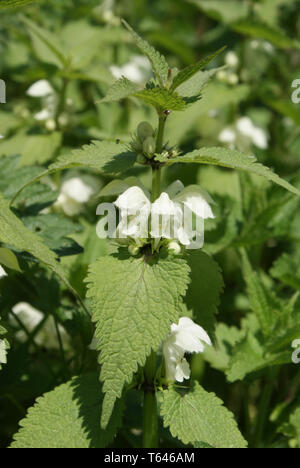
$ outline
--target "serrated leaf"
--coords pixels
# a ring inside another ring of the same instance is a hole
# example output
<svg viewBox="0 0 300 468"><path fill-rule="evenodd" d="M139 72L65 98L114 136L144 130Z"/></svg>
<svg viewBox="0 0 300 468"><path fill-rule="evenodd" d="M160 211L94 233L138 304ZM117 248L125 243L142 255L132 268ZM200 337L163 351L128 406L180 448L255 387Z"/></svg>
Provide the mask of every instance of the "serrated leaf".
<svg viewBox="0 0 300 468"><path fill-rule="evenodd" d="M197 382L193 382L191 390L183 396L173 388L163 391L163 395L161 407L161 413L165 427L169 427L173 437L177 437L185 444L195 444L201 442L209 445L215 448L245 448L247 444L240 432L234 419L234 415L223 406L223 403L215 394L206 392Z"/></svg>
<svg viewBox="0 0 300 468"><path fill-rule="evenodd" d="M131 27L126 21L122 20L122 22L127 29L131 34L136 44L145 55L146 55L150 62L154 73L159 81L160 86L164 87L167 82L169 70L169 66L164 56L163 56L157 51L146 41L141 38Z"/></svg>
<svg viewBox="0 0 300 468"><path fill-rule="evenodd" d="M227 368L230 360L232 349L243 337L243 331L237 328L232 326L230 327L224 323L220 323L216 326L215 339L215 344L212 346L208 346L205 348L204 355L205 358L210 364L214 369L225 371Z"/></svg>
<svg viewBox="0 0 300 468"><path fill-rule="evenodd" d="M129 80L125 77L122 77L114 83L108 90L106 96L100 101L103 102L117 101L133 95L136 93L136 88L134 84Z"/></svg>
<svg viewBox="0 0 300 468"><path fill-rule="evenodd" d="M282 308L282 304L281 302L272 291L268 290L259 276L257 272L253 270L249 261L246 251L241 248L241 253L243 265L243 273L247 286L247 290L252 310L256 315L259 321L263 333L267 338L273 332Z"/></svg>
<svg viewBox="0 0 300 468"><path fill-rule="evenodd" d="M181 297L185 294L189 280L189 267L182 258L135 258L120 254L116 256L102 258L92 265L87 279L89 291L87 296L91 299L93 312L93 320L96 324L96 336L99 341L98 348L101 352L99 361L102 365L101 378L105 395L102 416L102 428L107 425L116 399L120 398L124 384L130 382L139 365L143 366L147 357L152 351L158 349L162 341L167 335L173 322L177 322L179 317Z"/></svg>
<svg viewBox="0 0 300 468"><path fill-rule="evenodd" d="M52 391L37 399L36 404L29 410L26 418L21 421L21 428L15 436L11 448L103 448L111 442L121 422L123 407L122 401L118 402L112 416L110 426L105 431L100 429L99 422L103 396L99 384L97 375L93 373L74 378L70 381L56 388Z"/></svg>
<svg viewBox="0 0 300 468"><path fill-rule="evenodd" d="M145 89L134 94L134 96L140 99L148 104L152 105L157 108L165 110L182 111L187 107L187 103L184 98L180 96L175 92L171 92L164 88L154 87L156 88Z"/></svg>
<svg viewBox="0 0 300 468"><path fill-rule="evenodd" d="M175 77L171 86L170 91L174 91L181 85L192 78L192 77L204 68L217 56L223 51L224 51L225 47L222 47L221 49L195 64L193 64L180 71Z"/></svg>
<svg viewBox="0 0 300 468"><path fill-rule="evenodd" d="M271 275L275 278L281 281L281 282L298 290L300 290L300 266L297 258L295 258L287 254L284 254L276 260L273 265L270 271Z"/></svg>
<svg viewBox="0 0 300 468"><path fill-rule="evenodd" d="M103 174L117 175L128 170L134 165L136 158L136 154L128 150L127 146L122 144L106 141L94 141L89 145L84 145L81 149L73 151L69 154L64 155L58 158L55 163L51 164L48 169L48 170L41 173L22 187L12 201L12 203L27 186L39 180L43 177L61 170L80 167L93 169Z"/></svg>
<svg viewBox="0 0 300 468"><path fill-rule="evenodd" d="M42 241L38 235L30 231L15 215L9 208L9 203L0 192L0 242L11 246L21 251L26 251L32 255L56 274L57 274L72 292L77 299L81 302L80 298L76 292L71 286L62 267L57 260L56 254L49 249Z"/></svg>
<svg viewBox="0 0 300 468"><path fill-rule="evenodd" d="M184 300L189 310L193 310L193 315L198 324L202 326L206 330L208 334L212 336L214 332L215 322L215 317L218 311L217 307L218 307L220 300L220 295L224 287L224 283L219 265L207 254L199 250L195 250L187 255L187 261L191 271L191 282Z"/></svg>
<svg viewBox="0 0 300 468"><path fill-rule="evenodd" d="M287 190L299 196L300 196L300 191L289 183L283 179L282 179L270 169L257 162L255 156L246 155L234 150L227 149L219 147L212 147L208 148L202 148L186 154L183 156L174 158L167 161L162 157L158 156L157 160L170 164L179 163L194 163L215 165L249 172L266 178L281 186Z"/></svg>

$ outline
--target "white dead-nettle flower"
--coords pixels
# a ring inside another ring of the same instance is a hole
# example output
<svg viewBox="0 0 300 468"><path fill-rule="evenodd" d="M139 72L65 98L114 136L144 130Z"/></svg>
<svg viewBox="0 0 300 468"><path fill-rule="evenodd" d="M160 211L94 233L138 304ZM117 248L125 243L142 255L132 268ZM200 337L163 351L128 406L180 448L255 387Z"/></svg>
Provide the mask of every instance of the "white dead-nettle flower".
<svg viewBox="0 0 300 468"><path fill-rule="evenodd" d="M27 91L27 95L34 97L42 98L50 95L54 93L54 90L50 83L46 80L40 80L31 85L30 87Z"/></svg>
<svg viewBox="0 0 300 468"><path fill-rule="evenodd" d="M237 122L237 128L240 133L246 136L251 140L253 144L259 148L264 149L268 148L268 137L266 133L262 128L256 127L250 118L246 117L241 117Z"/></svg>
<svg viewBox="0 0 300 468"><path fill-rule="evenodd" d="M128 63L120 67L114 65L109 68L111 72L116 79L120 79L123 76L135 83L140 84L146 82L151 76L151 67L149 62L147 58L139 55L135 55Z"/></svg>
<svg viewBox="0 0 300 468"><path fill-rule="evenodd" d="M0 278L7 276L7 274L1 265L0 266Z"/></svg>
<svg viewBox="0 0 300 468"><path fill-rule="evenodd" d="M39 121L46 121L54 118L55 114L57 102L56 97L56 93L50 83L46 80L40 80L35 83L27 90L27 94L32 97L38 98L42 99L43 106L42 110L34 115L34 118Z"/></svg>
<svg viewBox="0 0 300 468"><path fill-rule="evenodd" d="M181 382L185 379L189 379L190 375L190 368L189 364L185 358L185 353L202 353L205 349L205 345L211 345L211 341L208 335L203 328L196 324L189 317L181 317L178 324L172 324L170 334L163 344L163 353L165 362L166 374L166 379L171 382L176 381Z"/></svg>
<svg viewBox="0 0 300 468"><path fill-rule="evenodd" d="M175 239L188 248L200 248L203 244L203 220L209 218L215 218L210 205L214 203L212 199L207 192L200 187L196 185L189 186L185 188L180 181L176 181L167 188L154 203L151 204L149 193L138 186L131 187L118 197L115 204L120 210L121 219L117 229L118 237L147 238L148 234L149 216L151 221L150 237L156 239ZM197 234L202 234L199 240ZM196 223L196 229L193 228Z"/></svg>
<svg viewBox="0 0 300 468"><path fill-rule="evenodd" d="M273 54L274 50L275 50L273 45L270 42L261 40L262 41L256 40L252 40L250 43L250 47L253 49L259 49L264 51L270 54Z"/></svg>
<svg viewBox="0 0 300 468"><path fill-rule="evenodd" d="M55 206L60 208L69 216L74 216L80 213L82 209L82 205L88 202L94 192L93 188L88 185L82 181L79 177L75 177L68 180L62 184L61 191Z"/></svg>
<svg viewBox="0 0 300 468"><path fill-rule="evenodd" d="M236 53L232 51L230 51L226 54L225 58L225 62L228 66L232 68L236 68L239 64L239 59Z"/></svg>
<svg viewBox="0 0 300 468"><path fill-rule="evenodd" d="M3 139L5 137L2 135L0 135L0 139Z"/></svg>
<svg viewBox="0 0 300 468"><path fill-rule="evenodd" d="M25 302L21 302L12 307L13 312L23 324L29 332L33 332L38 325L45 319L45 315L30 304ZM40 331L35 336L34 340L36 344L51 349L57 349L59 346L56 329L53 317L48 317ZM16 334L16 338L22 342L27 341L27 335L23 330L19 330ZM65 342L67 339L67 335L65 329L60 325L58 325L59 331L62 338ZM11 321L12 325L18 326L18 321L12 316Z"/></svg>
<svg viewBox="0 0 300 468"><path fill-rule="evenodd" d="M222 130L222 131L219 135L219 141L223 143L231 144L235 142L237 137L237 136L236 132L232 129L228 128L226 128Z"/></svg>

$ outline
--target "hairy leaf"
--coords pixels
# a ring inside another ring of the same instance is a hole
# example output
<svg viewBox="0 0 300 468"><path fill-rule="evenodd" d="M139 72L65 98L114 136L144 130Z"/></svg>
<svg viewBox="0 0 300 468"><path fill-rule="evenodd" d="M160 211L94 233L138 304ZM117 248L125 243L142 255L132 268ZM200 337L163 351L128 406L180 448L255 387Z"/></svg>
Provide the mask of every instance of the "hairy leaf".
<svg viewBox="0 0 300 468"><path fill-rule="evenodd" d="M245 448L247 445L238 428L235 420L233 414L224 407L222 402L215 394L206 392L197 382L193 382L191 390L183 396L173 388L163 391L163 395L161 407L161 412L165 427L169 427L173 437L177 437L185 444L195 444L201 442L209 445L215 448Z"/></svg>
<svg viewBox="0 0 300 468"><path fill-rule="evenodd" d="M202 148L186 154L183 156L174 158L166 161L163 157L159 156L158 155L157 160L170 164L179 163L191 163L208 164L246 171L253 173L266 178L283 187L287 190L299 196L300 196L300 191L289 183L283 179L282 179L270 169L257 162L256 157L243 154L235 150L231 150L219 147L211 147L209 148Z"/></svg>
<svg viewBox="0 0 300 468"><path fill-rule="evenodd" d="M99 424L101 407L103 396L95 373L74 378L70 381L56 388L52 391L37 399L36 404L29 410L26 418L21 421L21 428L14 438L11 448L103 448L111 442L121 422L123 407L122 399L116 406L109 426L105 431L100 429Z"/></svg>
<svg viewBox="0 0 300 468"><path fill-rule="evenodd" d="M154 73L156 76L161 86L165 86L168 78L169 66L164 56L163 56L157 51L146 41L141 38L131 27L127 22L123 20L124 25L131 34L136 44L145 55L146 55L150 62Z"/></svg>
<svg viewBox="0 0 300 468"><path fill-rule="evenodd" d="M181 85L190 79L197 73L204 68L218 55L226 48L224 47L223 47L213 54L195 64L189 66L179 72L175 77L171 86L170 90L173 91L175 90Z"/></svg>
<svg viewBox="0 0 300 468"><path fill-rule="evenodd" d="M100 259L90 267L90 272L87 279L89 291L87 296L92 300L93 320L96 324L96 333L100 355L100 363L102 364L101 379L105 396L102 415L102 427L107 425L116 399L120 398L124 384L130 382L139 365L143 366L148 355L154 350L158 349L162 341L167 335L173 322L177 322L179 318L179 305L181 301L181 297L185 294L189 280L189 268L184 260L179 258L156 259L146 258L135 258L119 255Z"/></svg>
<svg viewBox="0 0 300 468"><path fill-rule="evenodd" d="M114 83L108 90L106 96L100 101L103 102L117 101L133 95L136 93L136 88L134 84L125 77L122 77Z"/></svg>
<svg viewBox="0 0 300 468"><path fill-rule="evenodd" d="M41 0L1 0L0 5L0 9L7 8L12 8L22 6L24 6L30 3L39 1Z"/></svg>
<svg viewBox="0 0 300 468"><path fill-rule="evenodd" d="M179 96L176 92L172 92L167 90L163 88L155 87L156 88L146 89L133 94L138 98L147 103L161 109L165 110L182 111L188 106L183 97Z"/></svg>

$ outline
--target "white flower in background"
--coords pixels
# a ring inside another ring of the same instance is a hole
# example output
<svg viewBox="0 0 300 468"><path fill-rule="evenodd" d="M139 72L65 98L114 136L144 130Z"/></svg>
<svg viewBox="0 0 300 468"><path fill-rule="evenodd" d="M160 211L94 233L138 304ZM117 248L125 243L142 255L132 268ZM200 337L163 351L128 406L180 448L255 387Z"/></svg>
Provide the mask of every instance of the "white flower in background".
<svg viewBox="0 0 300 468"><path fill-rule="evenodd" d="M261 149L268 149L268 136L264 129L255 126L253 122L249 117L243 117L238 120L233 128L227 127L223 129L218 138L221 143L227 144L233 149L236 143L240 141L241 137L246 137L249 141L256 146Z"/></svg>
<svg viewBox="0 0 300 468"><path fill-rule="evenodd" d="M225 58L225 62L229 67L233 68L237 68L239 64L239 59L236 53L232 51L230 51L226 54Z"/></svg>
<svg viewBox="0 0 300 468"><path fill-rule="evenodd" d="M88 185L82 181L79 177L75 177L68 180L62 184L61 191L55 206L60 208L69 216L74 216L80 213L82 209L83 204L89 201L94 192L93 188Z"/></svg>
<svg viewBox="0 0 300 468"><path fill-rule="evenodd" d="M270 54L273 54L275 50L273 45L270 42L261 40L262 41L256 40L252 40L250 43L250 47L253 49L259 49L264 51Z"/></svg>
<svg viewBox="0 0 300 468"><path fill-rule="evenodd" d="M163 344L163 352L166 370L166 377L168 381L175 381L182 382L190 377L190 367L187 361L184 357L186 353L202 353L205 349L206 344L211 346L211 341L208 335L203 328L193 322L189 317L181 317L178 324L172 324L170 334Z"/></svg>
<svg viewBox="0 0 300 468"><path fill-rule="evenodd" d="M219 141L223 143L231 144L235 142L236 140L237 135L235 131L229 128L224 128L226 129L223 129L219 136Z"/></svg>
<svg viewBox="0 0 300 468"><path fill-rule="evenodd" d="M23 324L29 332L33 332L38 325L45 319L45 315L28 303L24 302L20 302L12 308L13 312ZM40 331L35 335L34 340L37 345L52 349L57 349L59 346L55 324L53 317L48 317ZM22 342L25 342L28 338L26 334L23 330L19 330L16 334L16 338ZM67 335L65 329L60 325L58 325L59 331L62 338L65 342L67 339ZM12 325L17 326L19 325L17 320L13 317L10 319Z"/></svg>
<svg viewBox="0 0 300 468"><path fill-rule="evenodd" d="M27 95L28 95L32 97L36 97L41 98L46 97L54 93L54 90L51 85L47 80L40 80L31 85L30 87L27 91Z"/></svg>
<svg viewBox="0 0 300 468"><path fill-rule="evenodd" d="M46 121L53 118L55 116L56 106L57 104L56 93L50 83L46 80L39 80L32 85L27 91L28 95L35 98L41 98L43 105L43 109L39 112L34 115L34 118L39 121Z"/></svg>
<svg viewBox="0 0 300 468"><path fill-rule="evenodd" d="M259 148L264 149L268 148L268 138L266 132L261 128L255 126L250 118L246 117L242 117L244 118L240 118L237 122L237 128L240 133L248 137L249 137L253 144Z"/></svg>
<svg viewBox="0 0 300 468"><path fill-rule="evenodd" d="M7 276L7 274L1 265L0 266L0 278Z"/></svg>
<svg viewBox="0 0 300 468"><path fill-rule="evenodd" d="M0 135L0 139L3 139L5 137L2 135Z"/></svg>
<svg viewBox="0 0 300 468"><path fill-rule="evenodd" d="M151 216L151 228L150 233L151 237L158 240L162 239L176 239L188 248L200 248L203 244L203 220L214 217L210 204L215 204L207 192L200 187L196 185L189 186L185 188L180 181L176 181L167 188L154 203L150 203L150 197L148 192L137 186L132 186L119 196L114 204L120 209L121 220L117 228L117 233L119 237L131 237L135 239L148 237L148 232L149 216ZM196 229L193 228L196 223Z"/></svg>
<svg viewBox="0 0 300 468"><path fill-rule="evenodd" d="M120 67L114 65L109 68L111 72L116 79L120 79L123 76L133 82L137 84L141 84L147 81L151 76L151 66L147 58L139 55L135 55L128 63Z"/></svg>

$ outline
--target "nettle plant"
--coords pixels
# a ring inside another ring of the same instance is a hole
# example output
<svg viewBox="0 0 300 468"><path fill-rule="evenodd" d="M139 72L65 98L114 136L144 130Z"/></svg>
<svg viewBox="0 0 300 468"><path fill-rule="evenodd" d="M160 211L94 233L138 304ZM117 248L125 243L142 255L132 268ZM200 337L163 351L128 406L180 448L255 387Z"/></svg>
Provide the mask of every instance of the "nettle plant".
<svg viewBox="0 0 300 468"><path fill-rule="evenodd" d="M50 249L46 247L38 236L27 229L11 210L7 201L0 196L0 242L18 250L29 252L59 276L78 299L80 306L90 318L89 305L96 330L95 339L99 353L100 383L97 374L80 375L40 398L22 422L12 447L59 447L104 447L110 444L121 425L126 393L134 388L143 393L143 447L154 448L159 446L159 415L174 438L194 447L243 448L248 444L239 430L233 415L216 395L205 390L191 372L190 363L191 354L201 353L213 343L217 309L223 286L222 274L217 263L197 245L190 249L194 239L194 222L213 217L213 201L204 190L197 186L184 187L179 180L163 191L161 184L161 170L175 164L206 164L244 171L267 178L298 196L300 192L265 166L258 163L255 157L221 147L200 148L184 155L165 141L165 129L170 112L182 112L193 103L201 99L205 85L217 70L202 71L222 50L202 61L180 71L170 68L164 57L139 36L124 22L137 45L150 61L155 76L141 91L124 76L113 84L103 101L114 101L133 96L154 107L157 111L158 125L155 130L147 121L140 124L130 146L118 141L95 141L70 155L61 157L37 178L65 169L77 167L94 169L101 173L119 177L103 190L102 195L115 196L120 213L126 208L130 221L124 226L121 221L117 230L118 252L99 259L90 266L86 282L88 286L88 299L85 305L70 285L63 269ZM147 235L140 238L136 235L138 223L136 212L146 205L150 216L168 216L176 222L181 219L184 208L191 212L193 223L180 228L174 238L165 225L159 225L161 230L157 232L149 227ZM125 173L136 164L147 166L152 172L152 190L149 194L138 179L131 178L120 179L120 174ZM18 265L12 253L0 249L0 264L18 269ZM243 252L244 265L249 271L249 280L255 290L259 289L246 257ZM1 338L0 357L3 364L8 343Z"/></svg>

